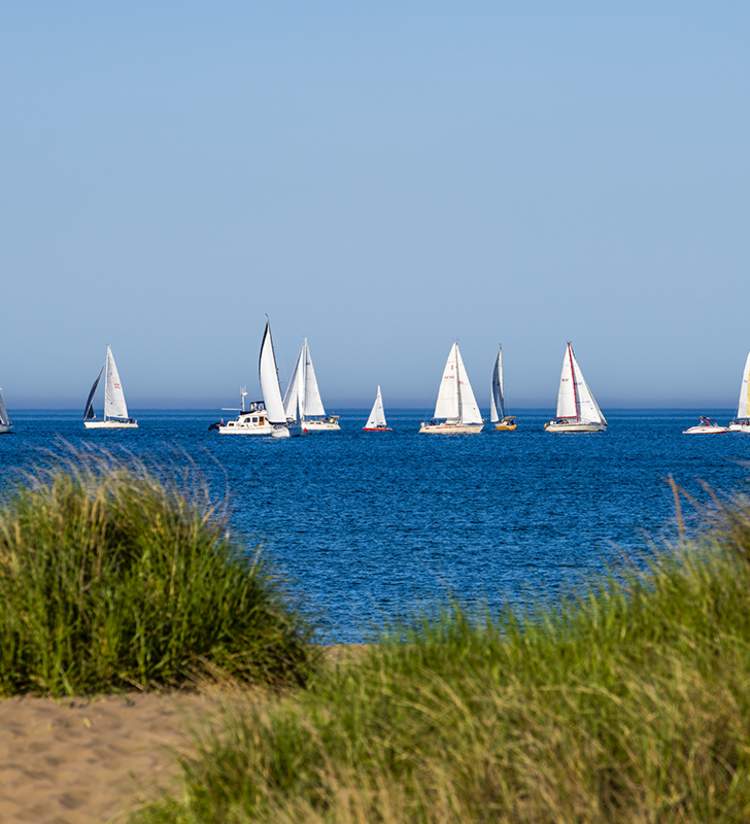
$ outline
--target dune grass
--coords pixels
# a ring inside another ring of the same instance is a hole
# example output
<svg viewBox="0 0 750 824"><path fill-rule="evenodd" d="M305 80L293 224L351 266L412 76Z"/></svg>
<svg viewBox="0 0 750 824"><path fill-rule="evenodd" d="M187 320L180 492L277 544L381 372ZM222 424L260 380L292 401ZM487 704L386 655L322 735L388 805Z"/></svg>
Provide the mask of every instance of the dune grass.
<svg viewBox="0 0 750 824"><path fill-rule="evenodd" d="M179 686L208 673L218 672L236 679L267 684L301 684L308 676L312 661L308 629L295 610L289 606L271 572L261 560L252 558L229 536L224 516L211 505L206 491L199 485L186 490L178 482L166 481L133 460L124 463L104 454L72 455L26 478L0 507L0 695L30 692L58 695Z"/></svg>
<svg viewBox="0 0 750 824"><path fill-rule="evenodd" d="M202 739L198 756L183 760L183 790L135 814L141 824L164 822L479 822L750 821L750 503L740 500L726 510L708 538L655 559L648 570L605 582L580 601L521 620L508 613L477 626L458 607L399 638L386 639L361 656L322 673L308 689L294 694L271 709L228 709L223 729Z"/></svg>

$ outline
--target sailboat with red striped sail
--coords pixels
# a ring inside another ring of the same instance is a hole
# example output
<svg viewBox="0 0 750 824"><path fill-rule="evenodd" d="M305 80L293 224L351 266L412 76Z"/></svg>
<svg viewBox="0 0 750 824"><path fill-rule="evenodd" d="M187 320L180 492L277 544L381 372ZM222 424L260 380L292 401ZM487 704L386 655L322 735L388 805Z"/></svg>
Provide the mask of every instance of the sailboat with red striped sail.
<svg viewBox="0 0 750 824"><path fill-rule="evenodd" d="M606 431L607 422L586 381L574 354L572 343L568 341L563 359L555 419L545 424L545 431L556 433L585 433Z"/></svg>

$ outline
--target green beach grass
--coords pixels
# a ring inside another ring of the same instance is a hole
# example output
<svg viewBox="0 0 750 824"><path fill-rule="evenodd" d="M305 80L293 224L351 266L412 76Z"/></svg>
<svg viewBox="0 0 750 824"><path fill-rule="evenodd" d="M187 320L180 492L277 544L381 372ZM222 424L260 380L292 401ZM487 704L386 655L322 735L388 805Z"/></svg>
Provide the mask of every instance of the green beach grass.
<svg viewBox="0 0 750 824"><path fill-rule="evenodd" d="M225 518L210 503L207 491L198 484L189 489L177 482L164 481L132 458L124 463L107 454L71 454L26 478L0 506L0 695L32 692L57 696L117 690L177 687L208 674L270 685L300 685L307 679L313 662L309 629L285 598L273 575L260 559L247 558L246 551L228 534Z"/></svg>
<svg viewBox="0 0 750 824"><path fill-rule="evenodd" d="M706 537L655 558L646 571L602 583L586 597L520 620L509 613L478 625L457 608L399 638L385 639L360 655L323 670L305 690L294 692L272 707L228 707L223 728L200 739L198 756L182 759L182 790L138 812L133 819L141 824L164 822L549 822L730 822L750 820L750 503L739 500L725 510Z"/></svg>

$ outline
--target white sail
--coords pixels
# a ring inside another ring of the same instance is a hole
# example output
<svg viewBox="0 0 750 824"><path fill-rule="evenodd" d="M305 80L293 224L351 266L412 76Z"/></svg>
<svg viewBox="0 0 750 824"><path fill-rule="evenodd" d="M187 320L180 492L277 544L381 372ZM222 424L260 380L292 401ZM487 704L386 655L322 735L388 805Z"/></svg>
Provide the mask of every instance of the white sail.
<svg viewBox="0 0 750 824"><path fill-rule="evenodd" d="M454 342L449 352L442 376L433 418L457 421L460 415L459 402L457 346Z"/></svg>
<svg viewBox="0 0 750 824"><path fill-rule="evenodd" d="M304 343L301 349L283 399L283 403L287 421L291 421L301 420L304 415L304 374L305 350Z"/></svg>
<svg viewBox="0 0 750 824"><path fill-rule="evenodd" d="M597 423L606 424L607 422L586 381L576 359L571 347L571 353L578 397L579 409L579 419L584 423Z"/></svg>
<svg viewBox="0 0 750 824"><path fill-rule="evenodd" d="M387 426L383 404L380 385L378 385L375 400L365 426L366 429L383 428Z"/></svg>
<svg viewBox="0 0 750 824"><path fill-rule="evenodd" d="M457 343L455 347L458 372L459 421L463 424L478 424L483 422L481 414Z"/></svg>
<svg viewBox="0 0 750 824"><path fill-rule="evenodd" d="M305 353L305 367L304 374L305 378L304 387L304 404L303 413L305 417L314 416L325 416L326 414L320 394L316 376L307 339L305 339L303 346Z"/></svg>
<svg viewBox="0 0 750 824"><path fill-rule="evenodd" d="M563 358L560 382L557 401L556 416L559 419L578 419L579 415L577 392L575 385L573 362L572 345L568 342Z"/></svg>
<svg viewBox="0 0 750 824"><path fill-rule="evenodd" d="M742 419L746 419L750 418L750 353L748 353L743 374L738 405L737 418Z"/></svg>
<svg viewBox="0 0 750 824"><path fill-rule="evenodd" d="M496 423L501 419L505 417L504 396L503 355L502 347L500 346L492 374L490 402L490 416L491 422Z"/></svg>
<svg viewBox="0 0 750 824"><path fill-rule="evenodd" d="M110 346L107 345L105 365L105 378L104 415L105 419L110 418L117 418L128 419L129 416L123 388L115 360Z"/></svg>
<svg viewBox="0 0 750 824"><path fill-rule="evenodd" d="M265 327L260 353L259 364L259 374L261 389L267 412L268 419L271 424L286 424L286 417L279 384L277 368L269 320Z"/></svg>
<svg viewBox="0 0 750 824"><path fill-rule="evenodd" d="M2 390L0 390L0 425L7 427L10 426L10 421L6 406L3 397Z"/></svg>

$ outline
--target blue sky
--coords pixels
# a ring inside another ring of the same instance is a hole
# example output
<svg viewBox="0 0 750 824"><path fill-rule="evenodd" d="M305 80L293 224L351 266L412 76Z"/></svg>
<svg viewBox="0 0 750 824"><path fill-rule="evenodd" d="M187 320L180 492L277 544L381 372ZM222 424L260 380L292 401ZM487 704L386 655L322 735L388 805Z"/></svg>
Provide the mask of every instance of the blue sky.
<svg viewBox="0 0 750 824"><path fill-rule="evenodd" d="M257 394L257 356L265 313L270 314L284 383L303 335L308 335L327 405L368 405L379 382L389 405L430 406L451 341L458 338L478 396L485 403L496 343L505 344L509 401L517 405L553 405L564 344L570 338L601 405L733 405L750 339L748 221L750 182L750 12L744 4L621 4L628 14L597 14L597 4L522 4L534 14L510 13L518 4L486 3L40 3L6 7L0 41L0 91L2 95L0 233L0 382L11 405L81 406L109 342L116 353L131 406L221 406L235 401L241 382Z"/></svg>

